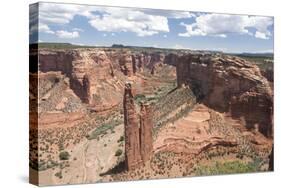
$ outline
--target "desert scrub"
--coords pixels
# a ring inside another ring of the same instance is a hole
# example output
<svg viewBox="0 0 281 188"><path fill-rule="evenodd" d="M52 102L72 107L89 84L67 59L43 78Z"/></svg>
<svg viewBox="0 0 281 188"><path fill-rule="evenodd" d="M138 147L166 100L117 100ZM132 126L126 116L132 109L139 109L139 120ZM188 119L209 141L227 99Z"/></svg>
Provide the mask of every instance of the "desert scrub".
<svg viewBox="0 0 281 188"><path fill-rule="evenodd" d="M197 176L206 175L212 175L225 174L240 173L244 173L255 172L260 171L260 166L261 162L259 159L255 159L254 161L246 163L239 161L234 161L221 163L217 162L213 165L207 166L200 166L196 168L195 173Z"/></svg>
<svg viewBox="0 0 281 188"><path fill-rule="evenodd" d="M60 171L56 173L55 172L55 176L59 178L60 179L62 179L62 172Z"/></svg>
<svg viewBox="0 0 281 188"><path fill-rule="evenodd" d="M118 142L123 142L124 140L124 136L120 136L120 137L117 142L120 143Z"/></svg>
<svg viewBox="0 0 281 188"><path fill-rule="evenodd" d="M119 156L124 152L120 149L119 149L115 152L115 156Z"/></svg>
<svg viewBox="0 0 281 188"><path fill-rule="evenodd" d="M86 136L87 139L89 140L96 139L100 136L104 135L108 132L107 131L111 130L111 132L113 131L114 127L120 124L122 122L119 120L113 120L100 126L96 128L96 129Z"/></svg>
<svg viewBox="0 0 281 188"><path fill-rule="evenodd" d="M60 152L59 156L60 160L68 160L70 156L70 155L67 151L64 151Z"/></svg>

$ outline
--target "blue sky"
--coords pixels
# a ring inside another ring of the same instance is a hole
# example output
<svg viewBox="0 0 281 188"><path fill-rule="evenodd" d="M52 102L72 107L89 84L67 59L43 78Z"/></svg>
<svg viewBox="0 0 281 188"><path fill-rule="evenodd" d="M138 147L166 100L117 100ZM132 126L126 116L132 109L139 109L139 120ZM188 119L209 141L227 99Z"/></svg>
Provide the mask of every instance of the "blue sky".
<svg viewBox="0 0 281 188"><path fill-rule="evenodd" d="M273 52L273 17L221 14L196 12L163 10L113 7L79 5L69 4L39 3L39 14L36 6L31 6L30 17L31 26L30 29L30 42L65 42L82 45L105 46L110 46L113 44L118 44L138 46L149 46L163 48L190 49L199 50L217 50L227 52Z"/></svg>

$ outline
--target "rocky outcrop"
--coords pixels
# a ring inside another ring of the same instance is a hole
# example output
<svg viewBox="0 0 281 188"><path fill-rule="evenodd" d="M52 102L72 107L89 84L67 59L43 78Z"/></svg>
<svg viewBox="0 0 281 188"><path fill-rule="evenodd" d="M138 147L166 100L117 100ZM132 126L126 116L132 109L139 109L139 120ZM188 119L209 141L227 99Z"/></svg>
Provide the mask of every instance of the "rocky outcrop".
<svg viewBox="0 0 281 188"><path fill-rule="evenodd" d="M149 105L145 104L141 104L141 108L139 116L135 106L132 92L132 88L130 83L126 83L125 88L123 107L124 107L124 114L125 136L125 162L127 170L131 170L135 169L144 163L149 160L152 154L153 147L152 146L152 111Z"/></svg>
<svg viewBox="0 0 281 188"><path fill-rule="evenodd" d="M142 161L144 162L149 160L152 154L153 150L152 142L153 144L152 135L153 122L152 119L152 110L150 105L142 103L141 105L140 116L140 145Z"/></svg>
<svg viewBox="0 0 281 188"><path fill-rule="evenodd" d="M149 53L145 52L136 52L105 49L39 49L39 71L45 73L52 72L60 72L69 78L70 87L83 103L89 104L94 110L98 111L110 108L111 106L115 106L121 102L123 86L126 78L134 76L138 73L143 73L145 69L152 74L156 74L161 70L160 67L164 65L165 55L160 53L153 52ZM104 94L104 90L111 91Z"/></svg>
<svg viewBox="0 0 281 188"><path fill-rule="evenodd" d="M124 110L124 115L125 135L125 161L127 169L130 170L134 169L138 166L139 166L141 162L140 145L140 139L137 114L135 107L132 91L131 84L127 83L125 86L124 100L123 104Z"/></svg>
<svg viewBox="0 0 281 188"><path fill-rule="evenodd" d="M259 68L252 63L236 57L199 53L183 53L167 54L166 52L130 51L107 49L89 49L51 50L41 49L39 52L39 70L42 72L59 71L66 75L69 79L70 87L79 98L85 103L92 107L96 111L101 111L112 108L122 102L123 88L125 81L129 76L133 78L144 71L154 75L158 75L159 71L164 70L163 75L168 75L165 71L165 66L176 66L177 72L177 82L179 87L184 86L190 87L198 100L203 102L210 107L221 112L229 112L234 117L245 119L245 126L250 129L257 129L268 137L272 136L273 93L268 81L261 73Z"/></svg>
<svg viewBox="0 0 281 188"><path fill-rule="evenodd" d="M190 86L197 97L197 99L203 102L210 107L221 112L229 112L234 117L240 118L241 117L245 118L245 126L249 129L257 129L267 137L271 137L273 124L272 120L273 112L273 93L266 78L262 76L260 70L256 65L239 58L227 56L218 56L199 54L186 54L181 56L173 55L170 58L176 59L177 71L177 82L179 87L187 85Z"/></svg>
<svg viewBox="0 0 281 188"><path fill-rule="evenodd" d="M105 109L109 106L115 105L122 101L117 101L117 98L121 98L122 95L117 90L121 90L121 85L114 85L115 77L112 63L111 62L104 51L100 50L88 50L85 49L81 50L39 50L39 70L44 73L54 71L58 71L65 75L69 78L70 87L74 92L81 100L83 102L91 106L95 109ZM102 90L101 84L103 80L103 86L114 92L110 92L106 95L101 94ZM103 95L103 99L99 98Z"/></svg>

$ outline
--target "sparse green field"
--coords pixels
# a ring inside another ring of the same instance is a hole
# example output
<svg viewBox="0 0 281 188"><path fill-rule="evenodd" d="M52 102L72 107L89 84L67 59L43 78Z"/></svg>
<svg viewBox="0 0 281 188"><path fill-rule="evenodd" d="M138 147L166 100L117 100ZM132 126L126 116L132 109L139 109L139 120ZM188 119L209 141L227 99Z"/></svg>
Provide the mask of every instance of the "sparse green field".
<svg viewBox="0 0 281 188"><path fill-rule="evenodd" d="M230 162L216 162L213 164L204 166L204 165L196 167L195 173L197 176L208 175L230 174L237 173L245 173L256 172L260 171L261 163L262 162L260 159L256 159L251 162L232 161Z"/></svg>

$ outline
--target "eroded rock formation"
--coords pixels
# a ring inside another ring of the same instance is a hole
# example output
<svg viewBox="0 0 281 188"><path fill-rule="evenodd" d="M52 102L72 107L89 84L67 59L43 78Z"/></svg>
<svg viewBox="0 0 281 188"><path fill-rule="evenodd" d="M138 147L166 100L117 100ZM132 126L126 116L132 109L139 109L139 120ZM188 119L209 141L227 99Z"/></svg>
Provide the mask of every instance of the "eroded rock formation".
<svg viewBox="0 0 281 188"><path fill-rule="evenodd" d="M124 114L125 136L125 162L127 170L132 170L136 168L141 165L149 159L152 153L152 119L151 114L152 112L148 104L142 104L141 107L139 119L138 117L136 109L132 92L132 88L130 83L126 83L125 87L124 100L123 105L124 103Z"/></svg>
<svg viewBox="0 0 281 188"><path fill-rule="evenodd" d="M130 83L126 83L125 87L124 100L124 115L125 135L125 158L126 166L128 170L134 169L136 167L141 163L140 144L140 139L137 114L135 107L132 91L131 85Z"/></svg>
<svg viewBox="0 0 281 188"><path fill-rule="evenodd" d="M123 87L125 81L127 77L131 77L147 69L150 74L157 74L157 67L164 65L165 55L160 53L135 52L114 50L96 49L72 49L68 50L64 49L60 50L44 49L39 49L39 71L45 73L52 72L60 72L69 78L70 87L83 103L89 104L91 106L97 111L102 111L108 109L121 103ZM104 90L111 91L106 93L105 94Z"/></svg>
<svg viewBox="0 0 281 188"><path fill-rule="evenodd" d="M149 160L153 150L153 146L152 133L153 122L152 119L152 110L150 105L142 103L141 105L140 116L140 141L141 151L141 155L143 162L147 161Z"/></svg>
<svg viewBox="0 0 281 188"><path fill-rule="evenodd" d="M250 129L257 129L267 137L271 137L272 135L273 93L266 78L262 76L259 68L254 64L239 58L226 56L216 56L200 54L186 54L181 56L173 55L170 58L176 59L177 71L177 82L179 87L186 85L191 86L199 101L200 100L210 107L221 112L229 112L234 117L240 118L241 117L245 118L246 124L245 126Z"/></svg>

